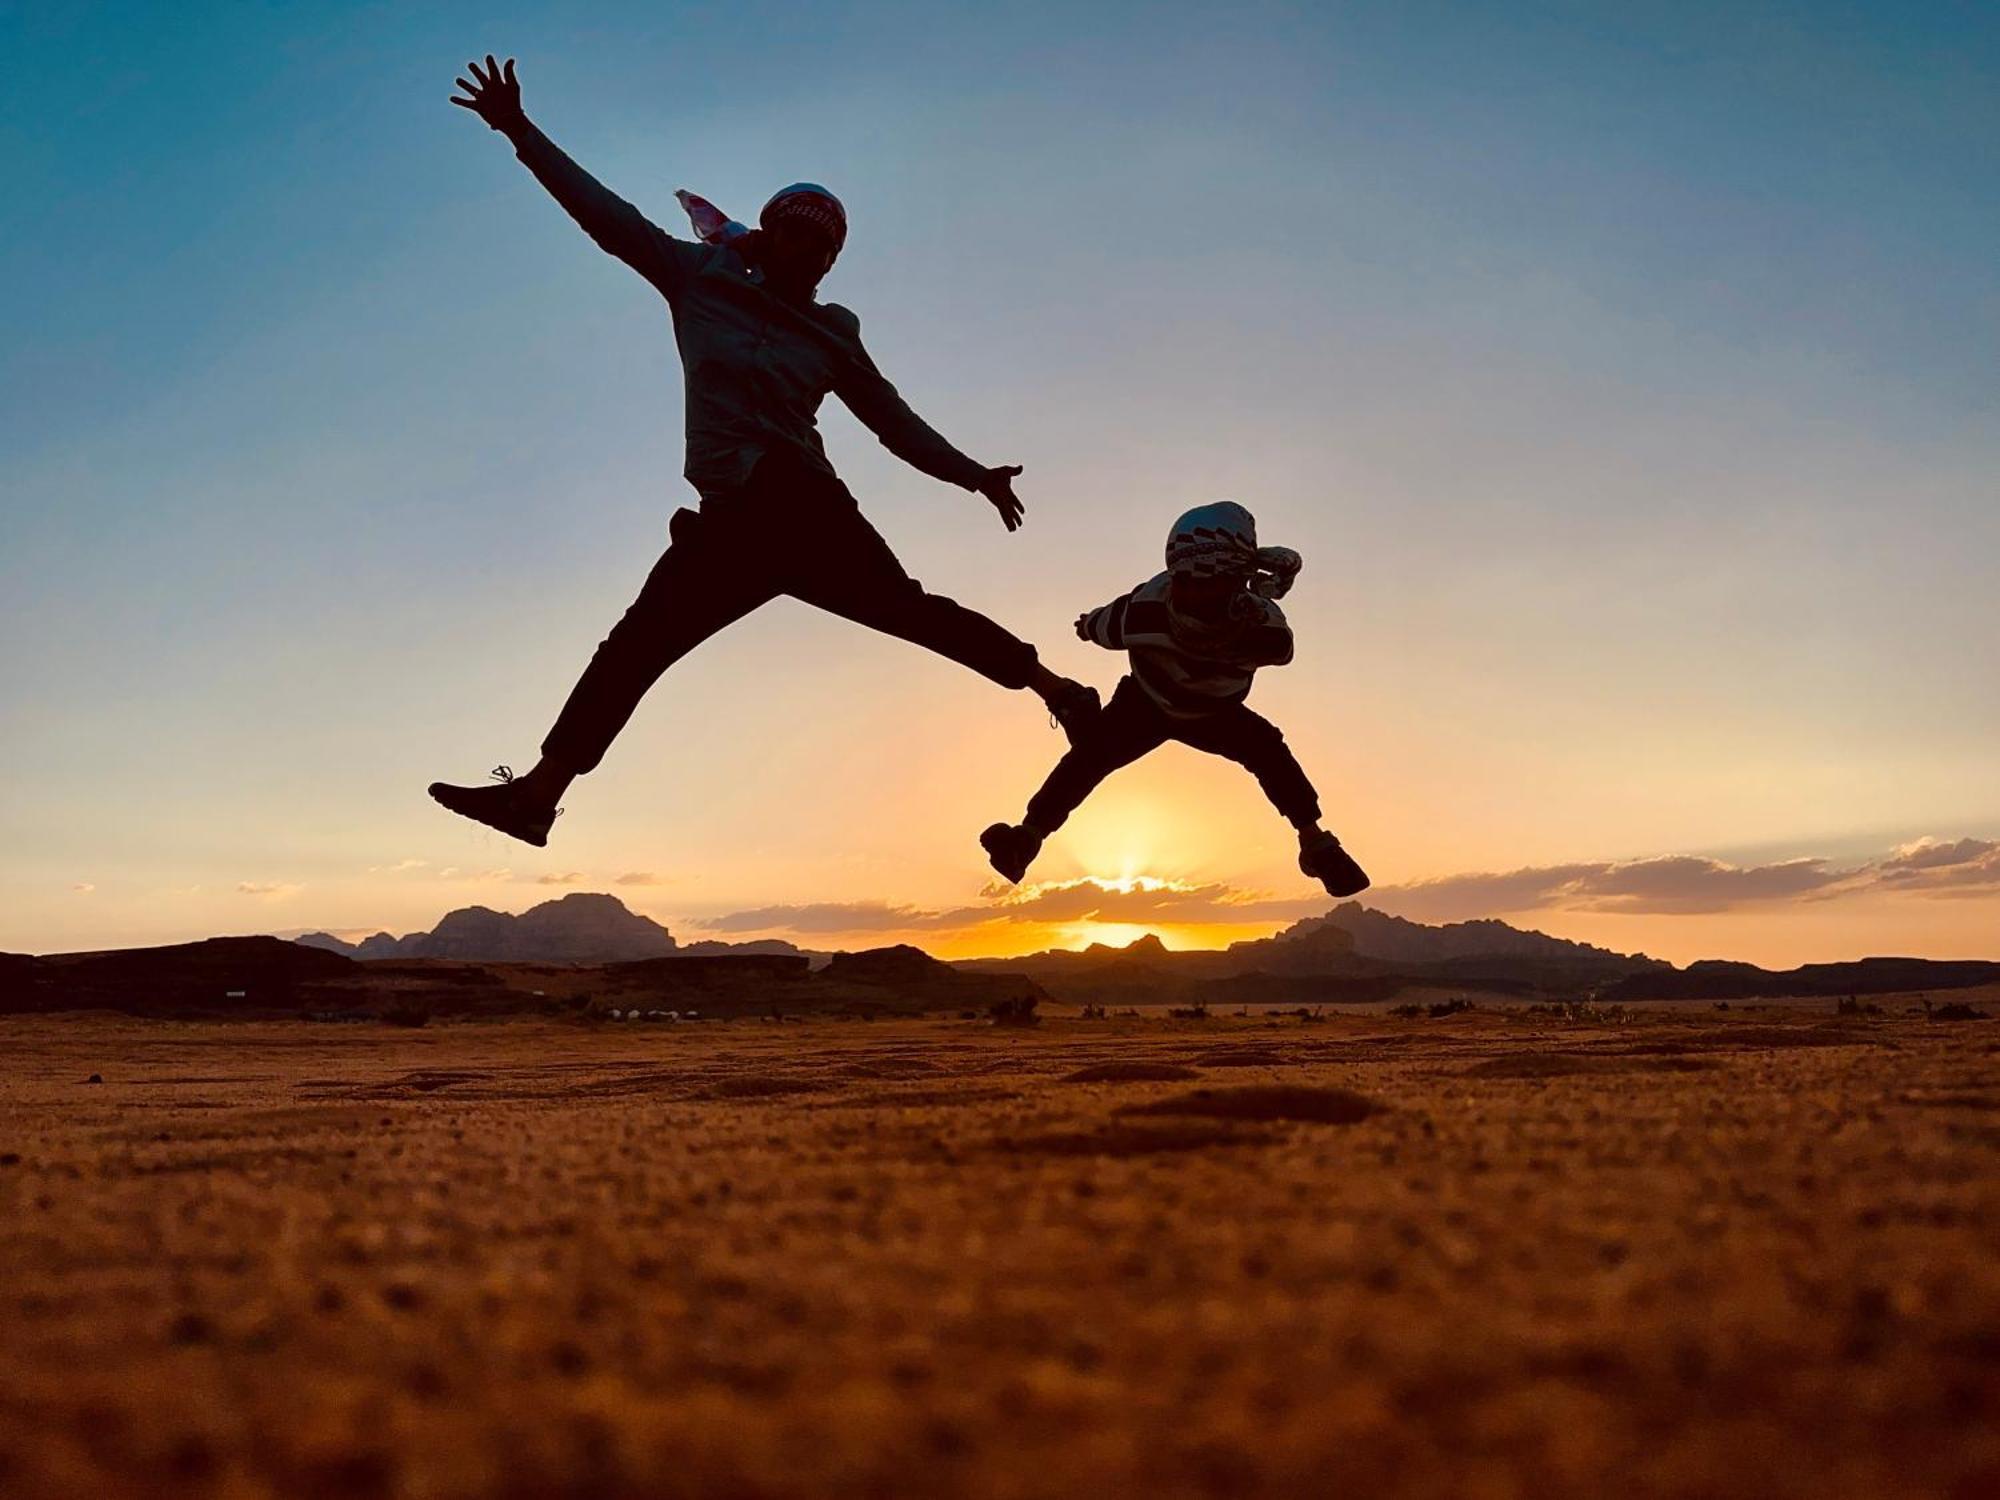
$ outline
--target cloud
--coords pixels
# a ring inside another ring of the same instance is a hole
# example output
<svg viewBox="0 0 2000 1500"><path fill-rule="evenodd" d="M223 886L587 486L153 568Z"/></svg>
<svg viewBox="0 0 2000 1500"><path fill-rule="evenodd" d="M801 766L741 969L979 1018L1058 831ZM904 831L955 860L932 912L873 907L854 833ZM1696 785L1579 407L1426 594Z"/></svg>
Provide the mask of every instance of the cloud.
<svg viewBox="0 0 2000 1500"><path fill-rule="evenodd" d="M1115 882L1085 879L1018 888L983 907L966 907L942 914L943 925L958 925L979 919L1018 922L1066 923L1096 921L1108 923L1182 925L1235 924L1289 920L1325 910L1325 898L1278 899L1219 883L1197 884L1141 878Z"/></svg>
<svg viewBox="0 0 2000 1500"><path fill-rule="evenodd" d="M1878 883L1889 889L1917 891L1937 895L1975 895L2000 887L2000 841L1963 838L1949 843L1927 838L1902 846L1877 866Z"/></svg>
<svg viewBox="0 0 2000 1500"><path fill-rule="evenodd" d="M392 864L367 867L367 873L396 873L409 870L427 868L429 861L413 857L404 859Z"/></svg>
<svg viewBox="0 0 2000 1500"><path fill-rule="evenodd" d="M1834 900L1869 891L1967 897L2000 893L2000 841L1968 838L1947 842L1927 838L1907 844L1876 860L1844 865L1819 856L1743 865L1701 856L1683 855L1525 867L1505 872L1471 872L1373 889L1362 899L1383 911L1425 921L1453 921L1554 909L1631 915L1706 914L1777 904ZM1278 924L1326 911L1325 896L1279 897L1222 884L1142 878L1127 880L1084 879L1015 888L994 880L980 890L978 904L936 909L877 900L774 905L735 912L691 924L720 933L783 931L798 934L961 932L1004 924L1174 926Z"/></svg>
<svg viewBox="0 0 2000 1500"><path fill-rule="evenodd" d="M1200 885L1142 878L1115 882L1087 879L1018 888L991 883L981 891L986 903L936 910L881 901L843 902L769 906L731 913L695 924L711 930L733 933L780 930L803 934L862 932L932 932L999 923L1075 923L1087 921L1184 926L1288 921L1325 910L1324 898L1278 899L1217 883Z"/></svg>
<svg viewBox="0 0 2000 1500"><path fill-rule="evenodd" d="M95 892L97 888L93 882L76 882L71 887L72 891L79 894L90 894Z"/></svg>
<svg viewBox="0 0 2000 1500"><path fill-rule="evenodd" d="M731 913L695 924L709 930L734 933L774 930L786 930L798 933L826 933L918 930L938 914L878 901L845 903L817 903L769 906Z"/></svg>
<svg viewBox="0 0 2000 1500"><path fill-rule="evenodd" d="M239 881L235 888L239 894L268 899L282 899L297 893L304 888L296 883Z"/></svg>
<svg viewBox="0 0 2000 1500"><path fill-rule="evenodd" d="M1817 856L1757 865L1737 865L1695 855L1521 868L1510 872L1460 874L1379 889L1369 895L1370 905L1410 918L1439 921L1548 909L1634 914L1707 914L1772 903L1830 900L1868 892L1905 892L1944 896L1970 896L2000 890L2000 841L1964 838L1949 843L1928 838L1904 845L1881 859L1843 866Z"/></svg>
<svg viewBox="0 0 2000 1500"><path fill-rule="evenodd" d="M511 867L494 867L478 870L468 870L455 866L447 866L438 871L439 878L473 882L503 882L512 879Z"/></svg>
<svg viewBox="0 0 2000 1500"><path fill-rule="evenodd" d="M541 885L568 885L580 883L585 879L584 873L577 871L545 873L536 877L535 883Z"/></svg>
<svg viewBox="0 0 2000 1500"><path fill-rule="evenodd" d="M621 886L655 886L668 884L667 878L648 871L628 871L617 876L614 883Z"/></svg>

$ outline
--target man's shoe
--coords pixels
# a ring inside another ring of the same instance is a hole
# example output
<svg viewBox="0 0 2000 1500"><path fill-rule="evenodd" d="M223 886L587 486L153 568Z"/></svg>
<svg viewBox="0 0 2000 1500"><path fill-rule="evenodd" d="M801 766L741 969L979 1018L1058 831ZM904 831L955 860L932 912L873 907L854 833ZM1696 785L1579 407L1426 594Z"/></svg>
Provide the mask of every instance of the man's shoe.
<svg viewBox="0 0 2000 1500"><path fill-rule="evenodd" d="M1096 723L1103 710L1101 696L1095 688L1072 680L1067 680L1048 704L1052 720L1063 730L1070 744L1074 747L1087 730Z"/></svg>
<svg viewBox="0 0 2000 1500"><path fill-rule="evenodd" d="M1330 832L1322 831L1302 841L1299 862L1302 873L1319 880L1331 896L1338 898L1354 896L1371 886L1370 878L1345 850L1336 836Z"/></svg>
<svg viewBox="0 0 2000 1500"><path fill-rule="evenodd" d="M1023 826L997 823L988 827L979 838L994 869L1011 882L1019 883L1042 846L1042 836Z"/></svg>
<svg viewBox="0 0 2000 1500"><path fill-rule="evenodd" d="M465 787L433 782L428 789L431 797L450 811L490 827L533 846L545 848L551 825L561 810L529 801L515 782L510 768L502 765L490 773L498 781L496 785Z"/></svg>

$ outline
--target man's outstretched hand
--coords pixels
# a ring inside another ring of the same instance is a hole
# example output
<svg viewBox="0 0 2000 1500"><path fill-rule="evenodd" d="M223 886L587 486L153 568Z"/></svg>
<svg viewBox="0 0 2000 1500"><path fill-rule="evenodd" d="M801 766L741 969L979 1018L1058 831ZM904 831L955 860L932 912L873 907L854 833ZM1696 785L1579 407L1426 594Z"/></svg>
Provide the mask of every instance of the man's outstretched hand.
<svg viewBox="0 0 2000 1500"><path fill-rule="evenodd" d="M455 79L456 86L470 98L451 97L449 103L474 111L490 128L501 131L524 119L520 88L514 72L514 59L509 58L503 66L497 63L493 55L487 54L483 72L477 60L468 64L471 81L462 76Z"/></svg>
<svg viewBox="0 0 2000 1500"><path fill-rule="evenodd" d="M1020 527L1023 521L1025 507L1012 490L1011 479L1024 471L1017 465L989 468L978 488L999 513L1008 531L1012 532Z"/></svg>

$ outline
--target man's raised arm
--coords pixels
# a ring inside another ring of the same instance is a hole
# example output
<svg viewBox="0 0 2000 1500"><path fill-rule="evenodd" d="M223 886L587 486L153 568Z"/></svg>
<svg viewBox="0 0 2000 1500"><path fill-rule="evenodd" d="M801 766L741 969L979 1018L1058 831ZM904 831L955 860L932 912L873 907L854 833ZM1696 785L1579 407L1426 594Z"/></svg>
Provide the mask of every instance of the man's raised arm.
<svg viewBox="0 0 2000 1500"><path fill-rule="evenodd" d="M449 102L470 110L510 141L518 156L555 200L602 249L627 263L670 298L676 294L699 247L674 238L647 219L635 206L611 192L563 152L525 115L511 57L501 66L489 53L483 71L477 61L467 65L471 77L454 80L468 98L452 97Z"/></svg>
<svg viewBox="0 0 2000 1500"><path fill-rule="evenodd" d="M858 323L850 313L851 326L847 330L852 360L835 381L834 391L892 454L932 477L984 495L1000 514L1010 533L1021 524L1024 507L1012 491L1011 479L1022 471L1018 466L985 467L964 454L915 413L873 363L859 342Z"/></svg>

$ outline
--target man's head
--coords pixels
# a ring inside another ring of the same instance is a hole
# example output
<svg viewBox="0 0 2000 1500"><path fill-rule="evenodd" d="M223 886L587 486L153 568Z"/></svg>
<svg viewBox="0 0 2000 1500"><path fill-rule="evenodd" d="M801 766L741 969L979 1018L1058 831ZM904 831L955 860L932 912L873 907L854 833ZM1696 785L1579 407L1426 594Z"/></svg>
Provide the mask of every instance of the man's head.
<svg viewBox="0 0 2000 1500"><path fill-rule="evenodd" d="M764 206L758 220L764 235L760 259L767 275L784 285L810 292L827 273L844 244L848 223L842 203L824 188L812 183L797 183L780 190Z"/></svg>

